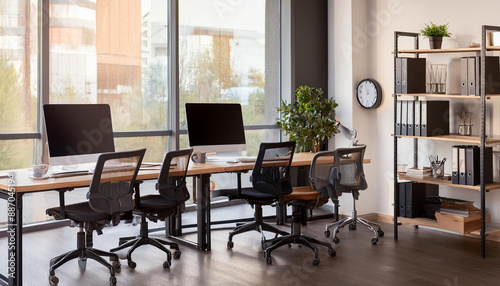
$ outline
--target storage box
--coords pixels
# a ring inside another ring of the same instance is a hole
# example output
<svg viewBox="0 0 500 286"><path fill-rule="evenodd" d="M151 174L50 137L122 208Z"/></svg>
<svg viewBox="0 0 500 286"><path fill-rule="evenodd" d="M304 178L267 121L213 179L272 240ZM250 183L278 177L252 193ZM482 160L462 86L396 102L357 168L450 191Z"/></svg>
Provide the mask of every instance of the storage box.
<svg viewBox="0 0 500 286"><path fill-rule="evenodd" d="M441 212L436 212L435 215L438 223L439 228L463 234L469 233L473 231L481 228L481 215L476 213L469 214L469 217L463 217L439 213ZM491 216L486 214L486 221L487 223L491 222Z"/></svg>

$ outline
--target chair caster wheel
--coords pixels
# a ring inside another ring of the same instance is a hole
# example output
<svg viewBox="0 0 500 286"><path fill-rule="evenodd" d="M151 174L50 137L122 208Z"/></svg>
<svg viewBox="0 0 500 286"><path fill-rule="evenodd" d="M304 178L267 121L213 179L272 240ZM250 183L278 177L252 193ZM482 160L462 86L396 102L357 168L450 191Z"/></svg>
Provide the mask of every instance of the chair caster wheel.
<svg viewBox="0 0 500 286"><path fill-rule="evenodd" d="M325 237L328 237L326 238L330 237L330 233L331 234L329 230L326 230L324 233Z"/></svg>
<svg viewBox="0 0 500 286"><path fill-rule="evenodd" d="M356 230L356 224L349 224L349 230Z"/></svg>
<svg viewBox="0 0 500 286"><path fill-rule="evenodd" d="M133 261L129 261L128 264L129 268L134 269L136 268L137 264Z"/></svg>
<svg viewBox="0 0 500 286"><path fill-rule="evenodd" d="M333 242L336 244L338 244L340 240L339 239L339 238L335 236L333 239Z"/></svg>
<svg viewBox="0 0 500 286"><path fill-rule="evenodd" d="M372 245L376 245L378 241L378 238L372 238L371 241Z"/></svg>
<svg viewBox="0 0 500 286"><path fill-rule="evenodd" d="M316 258L312 260L312 265L314 266L318 266L320 262L320 260Z"/></svg>
<svg viewBox="0 0 500 286"><path fill-rule="evenodd" d="M111 276L109 280L110 284L110 286L114 286L117 285L117 280L115 276Z"/></svg>
<svg viewBox="0 0 500 286"><path fill-rule="evenodd" d="M118 261L114 261L113 260L112 265L116 272L120 272L121 270L121 263Z"/></svg>
<svg viewBox="0 0 500 286"><path fill-rule="evenodd" d="M232 249L234 246L234 242L230 241L228 241L227 246L228 249Z"/></svg>
<svg viewBox="0 0 500 286"><path fill-rule="evenodd" d="M328 252L331 257L335 257L336 256L336 252L333 248L329 248L328 251Z"/></svg>
<svg viewBox="0 0 500 286"><path fill-rule="evenodd" d="M87 262L87 258L79 258L78 260L78 264L80 271L85 271Z"/></svg>
<svg viewBox="0 0 500 286"><path fill-rule="evenodd" d="M383 237L384 235L384 233L380 228L377 232L379 237Z"/></svg>
<svg viewBox="0 0 500 286"><path fill-rule="evenodd" d="M170 261L164 261L163 266L164 269L170 269L171 263Z"/></svg>
<svg viewBox="0 0 500 286"><path fill-rule="evenodd" d="M57 285L59 281L58 277L54 275L50 275L49 278L50 285Z"/></svg>
<svg viewBox="0 0 500 286"><path fill-rule="evenodd" d="M181 251L177 250L175 252L174 250L173 257L175 259L179 259L181 256Z"/></svg>

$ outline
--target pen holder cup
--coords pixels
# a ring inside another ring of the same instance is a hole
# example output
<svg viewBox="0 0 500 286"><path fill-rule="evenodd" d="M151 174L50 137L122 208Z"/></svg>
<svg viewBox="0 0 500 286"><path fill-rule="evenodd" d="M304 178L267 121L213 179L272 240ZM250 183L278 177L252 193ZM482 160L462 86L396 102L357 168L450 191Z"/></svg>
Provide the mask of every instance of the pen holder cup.
<svg viewBox="0 0 500 286"><path fill-rule="evenodd" d="M458 131L459 135L467 136L471 136L472 132L472 126L474 125L468 124L461 124L459 125L459 129Z"/></svg>
<svg viewBox="0 0 500 286"><path fill-rule="evenodd" d="M443 177L444 175L444 164L440 163L433 163L435 162L431 163L431 173L432 177L437 178Z"/></svg>

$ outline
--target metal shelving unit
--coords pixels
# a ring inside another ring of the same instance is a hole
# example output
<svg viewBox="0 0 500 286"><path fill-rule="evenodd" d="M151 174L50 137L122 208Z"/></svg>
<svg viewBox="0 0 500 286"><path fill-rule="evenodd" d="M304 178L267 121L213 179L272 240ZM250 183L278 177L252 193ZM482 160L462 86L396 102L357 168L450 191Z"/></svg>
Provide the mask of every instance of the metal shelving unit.
<svg viewBox="0 0 500 286"><path fill-rule="evenodd" d="M500 31L500 27L494 26L482 26L482 42L480 48L440 49L439 50L419 49L419 33L400 32L396 31L394 35L394 116L396 119L397 109L397 101L402 97L410 97L417 101L421 97L442 98L447 98L451 100L456 98L476 100L480 100L481 106L479 114L480 118L480 136L464 138L464 136L452 135L429 137L408 136L394 135L394 219L394 239L398 239L398 221L399 211L397 202L399 201L397 189L398 187L398 177L402 180L409 180L433 184L443 185L465 189L475 190L480 192L480 200L481 228L479 232L481 243L481 257L485 258L486 216L485 211L486 191L500 189L500 183L496 183L485 185L484 174L484 150L486 145L500 143L500 138L486 138L485 131L486 99L499 97L500 95L496 94L495 95L485 94L485 59L487 51L499 51L500 47L496 46L487 46L487 40L488 32L496 31ZM435 54L438 53L472 53L480 57L481 65L480 75L481 79L480 96L442 95L444 94L397 94L396 89L396 57L401 54L411 54L418 58L422 54ZM469 143L478 144L480 148L480 185L476 186L468 186L452 184L450 182L429 178L418 179L410 177L398 176L397 168L398 160L398 140L401 138L413 138L414 151L413 162L413 167L418 167L418 141L421 139L427 139L439 141L468 142ZM399 37L410 37L414 39L414 49L399 49L398 44ZM437 227L437 223L429 223L427 220L419 218L415 219L402 218L401 220L407 223ZM394 127L394 134L396 134L396 127Z"/></svg>

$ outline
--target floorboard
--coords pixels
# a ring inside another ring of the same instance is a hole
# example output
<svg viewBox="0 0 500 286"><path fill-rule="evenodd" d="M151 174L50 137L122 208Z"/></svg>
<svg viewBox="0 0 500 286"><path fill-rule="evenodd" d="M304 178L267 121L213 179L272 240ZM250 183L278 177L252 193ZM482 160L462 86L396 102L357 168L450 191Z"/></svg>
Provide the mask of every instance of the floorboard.
<svg viewBox="0 0 500 286"><path fill-rule="evenodd" d="M180 259L172 261L171 270L163 270L162 264L166 256L152 246L142 246L132 255L138 266L134 271L126 266L126 260L122 260L122 270L117 275L118 285L325 285L445 285L498 285L500 278L500 244L487 240L487 259L480 258L480 240L421 227L417 229L409 226L400 226L399 240L393 240L392 224L382 223L385 234L374 247L370 242L372 233L359 225L356 231L344 229L339 233L340 243L333 246L337 253L336 257L329 257L326 247L320 247L320 266L312 266L312 253L308 248L282 247L272 253L273 265L266 265L260 243L261 237L259 233L253 232L234 237L234 247L231 251L226 248L229 226L215 226L212 235L212 251L202 251L180 244L182 255ZM24 285L48 285L48 268L50 258L76 247L76 228L64 228L28 233L24 235ZM88 262L86 271L81 272L76 261L65 265L55 271L60 281L59 285L108 285L109 274L106 268L92 261ZM118 237L138 234L139 228L130 224L121 224L115 227L104 229L104 235L94 237L95 248L109 249L117 245ZM213 210L213 218L221 218L252 214L248 204ZM323 234L325 225L330 219L310 221L302 233L330 242ZM184 238L194 240L196 233L185 233ZM6 259L0 259L0 269L6 269ZM194 218L194 213L188 213L183 217L187 221ZM5 249L7 241L4 237L0 242L0 248ZM161 232L154 234L160 236Z"/></svg>

